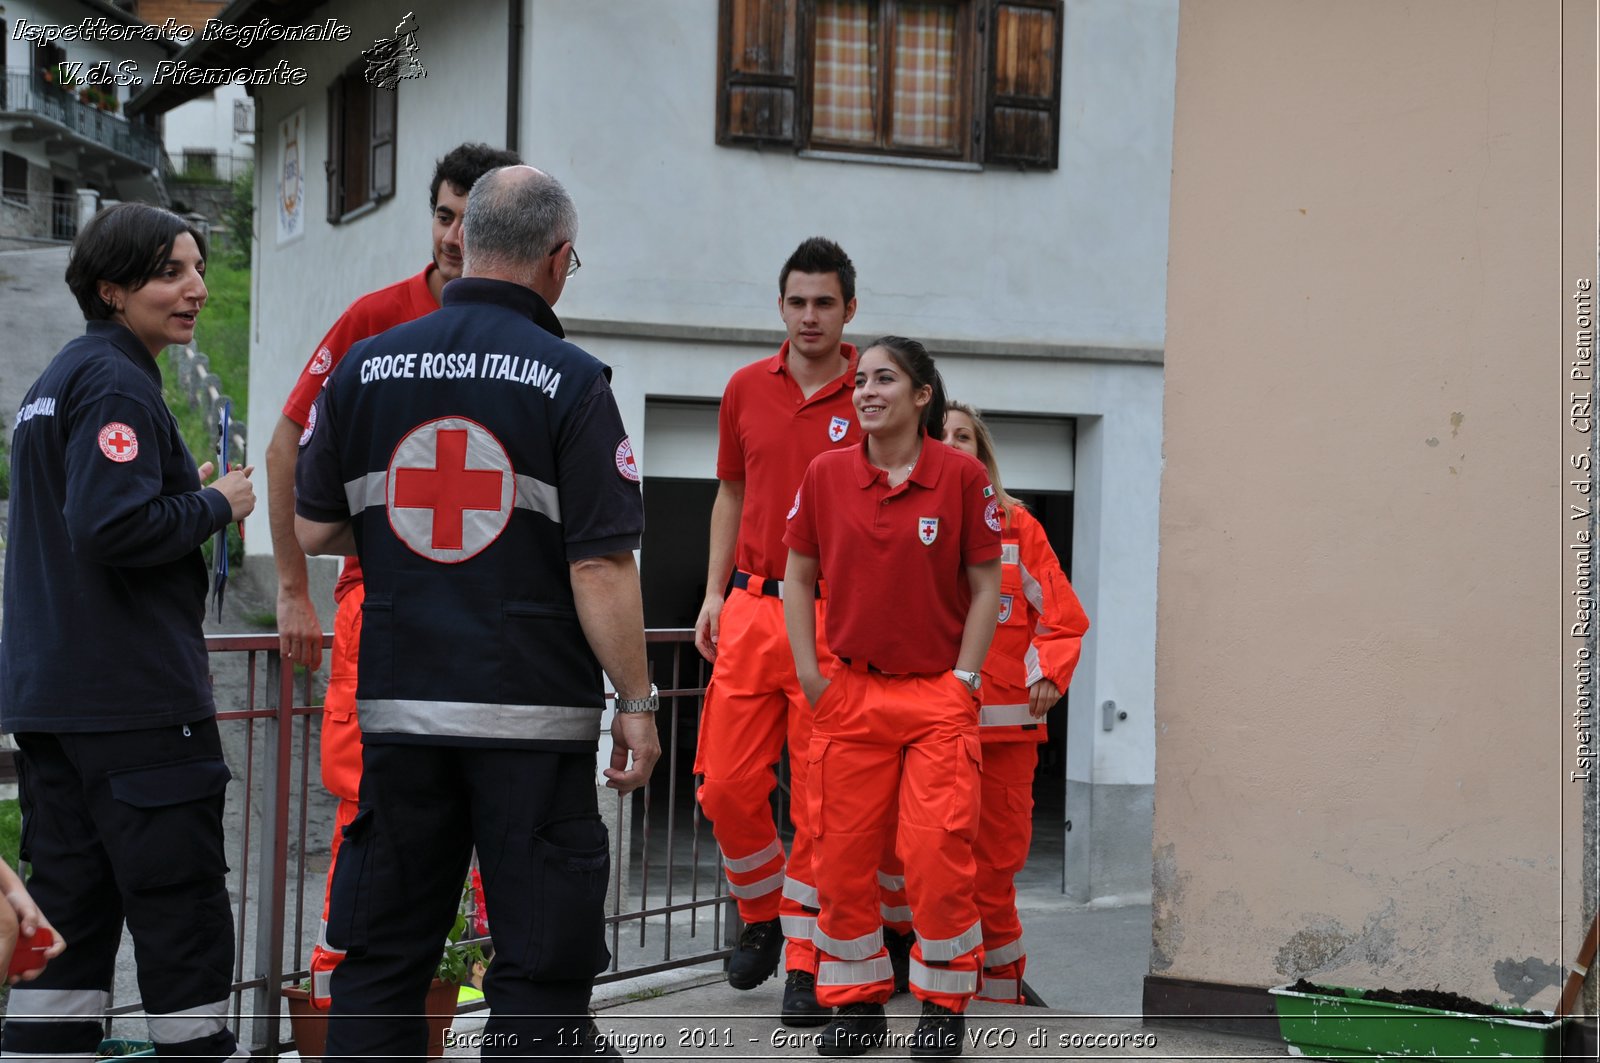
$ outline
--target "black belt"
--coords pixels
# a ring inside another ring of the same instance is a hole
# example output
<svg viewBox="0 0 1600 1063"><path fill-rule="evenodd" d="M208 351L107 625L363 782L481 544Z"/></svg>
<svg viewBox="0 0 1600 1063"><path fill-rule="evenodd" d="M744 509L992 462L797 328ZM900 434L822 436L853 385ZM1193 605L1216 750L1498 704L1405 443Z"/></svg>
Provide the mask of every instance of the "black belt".
<svg viewBox="0 0 1600 1063"><path fill-rule="evenodd" d="M731 581L735 588L746 590L759 595L783 598L783 581L775 579L764 579L743 571L735 570ZM815 598L821 599L822 595L820 584L813 587Z"/></svg>

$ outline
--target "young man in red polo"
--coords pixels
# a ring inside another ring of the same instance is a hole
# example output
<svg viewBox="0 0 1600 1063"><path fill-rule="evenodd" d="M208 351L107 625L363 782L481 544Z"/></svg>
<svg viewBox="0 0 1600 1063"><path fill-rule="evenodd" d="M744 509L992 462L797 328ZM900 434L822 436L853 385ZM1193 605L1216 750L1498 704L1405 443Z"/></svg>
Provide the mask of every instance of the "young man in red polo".
<svg viewBox="0 0 1600 1063"><path fill-rule="evenodd" d="M699 798L722 851L730 888L746 926L729 964L729 984L740 990L754 989L772 975L787 938L787 980L781 1017L788 1025L822 1025L829 1014L815 1002L816 953L812 941L818 903L811 867L812 834L805 815L805 757L810 735L810 710L799 688L787 642L780 595L798 593L816 602L820 652L826 657L822 621L824 588L783 585L785 519L805 470L817 454L860 442L851 396L857 351L841 337L856 308L854 266L834 241L815 236L800 244L781 269L779 309L789 337L775 355L737 370L726 387L719 416L718 492L712 514L706 599L696 623L696 645L714 665L701 718L695 772L703 776ZM786 858L768 801L785 741L790 749L790 812L796 833ZM891 935L903 968L910 951L909 924L899 881L885 885L886 912L906 915L906 922L891 919Z"/></svg>
<svg viewBox="0 0 1600 1063"><path fill-rule="evenodd" d="M488 170L521 163L517 154L474 142L458 146L438 161L431 183L432 259L421 273L358 298L337 320L308 361L286 403L267 450L269 518L278 580L277 618L283 658L313 670L321 665L323 633L308 592L306 561L294 533L294 483L296 459L302 435L314 427L314 403L332 369L354 343L440 309L443 285L462 276L461 221L471 186ZM362 747L355 700L364 585L358 559L347 556L334 592L336 604L329 684L324 702L320 749L322 782L339 799L327 882L331 884L343 830L356 815L362 766ZM313 1003L327 1008L330 974L344 954L326 947L326 897L323 927L311 958Z"/></svg>

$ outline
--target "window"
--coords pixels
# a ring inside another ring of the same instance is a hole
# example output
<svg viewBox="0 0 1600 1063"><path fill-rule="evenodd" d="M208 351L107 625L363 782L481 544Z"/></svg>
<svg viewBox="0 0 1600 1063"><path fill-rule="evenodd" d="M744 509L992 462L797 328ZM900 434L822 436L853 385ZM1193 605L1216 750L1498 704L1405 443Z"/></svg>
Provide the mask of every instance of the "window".
<svg viewBox="0 0 1600 1063"><path fill-rule="evenodd" d="M8 201L21 204L27 204L29 200L29 165L26 158L9 152L0 152L0 197Z"/></svg>
<svg viewBox="0 0 1600 1063"><path fill-rule="evenodd" d="M328 182L328 221L337 223L358 211L394 194L397 91L368 85L363 76L364 64L357 62L329 87L328 101L329 125L328 155L325 165Z"/></svg>
<svg viewBox="0 0 1600 1063"><path fill-rule="evenodd" d="M217 152L213 149L185 148L182 153L183 161L182 177L193 179L209 179L217 176Z"/></svg>
<svg viewBox="0 0 1600 1063"><path fill-rule="evenodd" d="M726 145L781 145L795 149L905 156L1055 169L1058 156L1063 0L721 0L718 143Z"/></svg>

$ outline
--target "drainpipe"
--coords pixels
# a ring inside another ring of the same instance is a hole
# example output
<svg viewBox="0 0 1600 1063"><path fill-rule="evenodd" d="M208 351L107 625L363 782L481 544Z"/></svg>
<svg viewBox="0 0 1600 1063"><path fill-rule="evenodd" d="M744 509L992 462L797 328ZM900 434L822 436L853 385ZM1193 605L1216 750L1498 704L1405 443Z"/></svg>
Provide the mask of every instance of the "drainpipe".
<svg viewBox="0 0 1600 1063"><path fill-rule="evenodd" d="M505 145L507 150L519 153L520 97L522 82L522 59L524 31L524 0L508 0L508 28L506 126Z"/></svg>

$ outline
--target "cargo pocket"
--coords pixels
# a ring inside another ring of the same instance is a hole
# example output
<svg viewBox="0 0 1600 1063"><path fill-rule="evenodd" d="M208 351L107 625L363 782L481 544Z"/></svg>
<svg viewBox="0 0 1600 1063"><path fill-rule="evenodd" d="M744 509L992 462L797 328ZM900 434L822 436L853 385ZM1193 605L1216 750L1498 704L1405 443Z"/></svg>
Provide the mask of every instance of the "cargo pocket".
<svg viewBox="0 0 1600 1063"><path fill-rule="evenodd" d="M506 601L502 603L501 638L503 667L498 678L498 697L509 704L526 701L528 677L548 672L549 661L593 662L594 658L574 608L524 601ZM594 733L598 734L598 711Z"/></svg>
<svg viewBox="0 0 1600 1063"><path fill-rule="evenodd" d="M531 923L534 936L528 947L530 974L540 980L565 980L590 977L604 969L610 960L604 933L604 907L610 863L608 834L602 821L596 816L550 822L534 831L532 852L534 887L530 910L537 913Z"/></svg>
<svg viewBox="0 0 1600 1063"><path fill-rule="evenodd" d="M351 954L360 954L366 947L371 893L371 854L374 832L374 809L364 809L344 828L329 894L326 934L327 942L335 950Z"/></svg>
<svg viewBox="0 0 1600 1063"><path fill-rule="evenodd" d="M815 838L819 839L824 836L826 829L823 813L824 807L823 795L824 789L824 763L830 739L813 735L807 755L808 772L805 795L808 819Z"/></svg>
<svg viewBox="0 0 1600 1063"><path fill-rule="evenodd" d="M979 819L980 805L981 743L977 735L961 735L958 741L949 781L949 796L944 821L945 829L969 840L975 837Z"/></svg>
<svg viewBox="0 0 1600 1063"><path fill-rule="evenodd" d="M232 776L224 760L216 757L205 757L119 770L106 775L113 804L114 851L123 855L117 877L132 891L158 889L223 876L228 870L224 854L222 819L225 789Z"/></svg>

